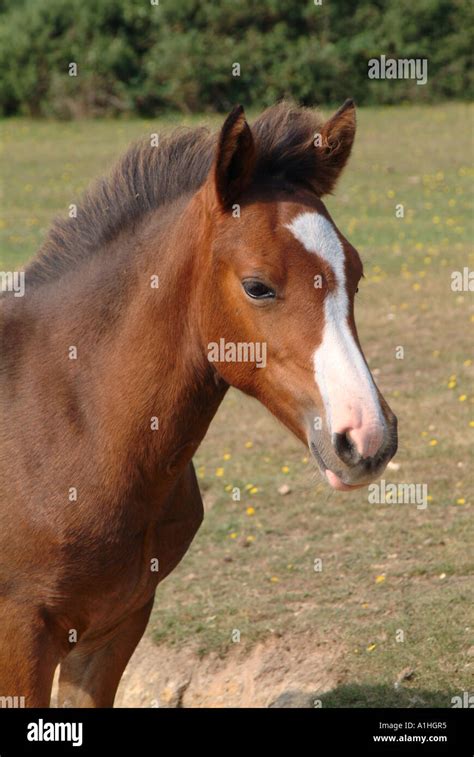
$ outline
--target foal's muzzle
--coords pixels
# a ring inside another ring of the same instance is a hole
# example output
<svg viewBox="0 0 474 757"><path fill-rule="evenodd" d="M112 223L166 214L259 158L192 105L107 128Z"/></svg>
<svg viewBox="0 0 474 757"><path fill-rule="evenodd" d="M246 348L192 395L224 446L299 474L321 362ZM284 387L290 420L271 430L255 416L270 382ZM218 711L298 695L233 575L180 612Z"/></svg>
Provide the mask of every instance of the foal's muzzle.
<svg viewBox="0 0 474 757"><path fill-rule="evenodd" d="M384 468L391 458L395 455L398 445L397 422L395 417L394 422L380 448L374 456L370 457L363 457L358 451L355 445L347 434L342 434L336 433L332 434L332 445L337 456L348 468L362 467L369 474L376 474L379 469Z"/></svg>
<svg viewBox="0 0 474 757"><path fill-rule="evenodd" d="M330 436L324 432L310 434L310 448L325 478L336 488L344 488L367 485L379 476L396 453L398 444L397 423L396 417L390 412L385 418L385 425L382 443L374 455L369 457L363 457L357 449L349 434L341 433L334 433Z"/></svg>

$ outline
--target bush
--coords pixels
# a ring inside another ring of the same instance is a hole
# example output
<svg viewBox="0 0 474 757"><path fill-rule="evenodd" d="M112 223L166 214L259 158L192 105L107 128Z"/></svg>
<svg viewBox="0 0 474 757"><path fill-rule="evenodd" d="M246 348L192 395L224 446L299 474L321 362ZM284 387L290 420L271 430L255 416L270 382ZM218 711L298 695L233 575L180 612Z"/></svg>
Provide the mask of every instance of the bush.
<svg viewBox="0 0 474 757"><path fill-rule="evenodd" d="M225 111L237 101L260 108L285 95L307 104L339 102L350 95L360 104L429 101L450 98L469 99L472 95L472 71L470 66L472 17L471 6L463 0L375 0L323 0L322 6L290 0L225 0L203 3L199 0L182 0L152 5L151 0L0 0L0 64L3 74L0 84L0 113L70 117L127 113L150 115L166 110L190 112L205 110ZM411 80L372 81L367 78L368 59L381 56L428 58L429 80L424 87ZM77 63L77 76L69 76L69 63ZM240 76L232 76L232 65L240 64Z"/></svg>

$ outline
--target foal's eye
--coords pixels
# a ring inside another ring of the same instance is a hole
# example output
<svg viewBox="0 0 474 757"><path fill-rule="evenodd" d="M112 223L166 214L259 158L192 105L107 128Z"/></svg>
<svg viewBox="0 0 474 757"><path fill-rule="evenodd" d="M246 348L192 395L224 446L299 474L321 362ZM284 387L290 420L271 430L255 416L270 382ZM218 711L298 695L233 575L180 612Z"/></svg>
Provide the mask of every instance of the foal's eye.
<svg viewBox="0 0 474 757"><path fill-rule="evenodd" d="M357 294L359 291L359 287L357 287L355 291Z"/></svg>
<svg viewBox="0 0 474 757"><path fill-rule="evenodd" d="M248 296L254 299L270 299L275 298L275 292L269 287L262 282L258 280L246 280L242 282L244 290Z"/></svg>

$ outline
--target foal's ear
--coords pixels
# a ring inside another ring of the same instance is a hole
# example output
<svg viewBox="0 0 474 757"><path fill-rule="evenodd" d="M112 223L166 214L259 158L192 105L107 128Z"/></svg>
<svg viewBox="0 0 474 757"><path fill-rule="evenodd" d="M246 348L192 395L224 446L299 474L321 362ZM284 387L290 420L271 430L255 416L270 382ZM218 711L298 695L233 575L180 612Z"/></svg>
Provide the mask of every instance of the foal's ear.
<svg viewBox="0 0 474 757"><path fill-rule="evenodd" d="M245 118L244 110L241 105L236 105L226 119L220 132L213 174L216 195L219 203L224 209L228 209L250 183L255 165L255 146L250 128Z"/></svg>
<svg viewBox="0 0 474 757"><path fill-rule="evenodd" d="M356 126L355 103L349 98L339 109L322 127L319 140L315 142L317 153L317 173L315 177L318 193L322 195L331 192L350 155L355 136Z"/></svg>

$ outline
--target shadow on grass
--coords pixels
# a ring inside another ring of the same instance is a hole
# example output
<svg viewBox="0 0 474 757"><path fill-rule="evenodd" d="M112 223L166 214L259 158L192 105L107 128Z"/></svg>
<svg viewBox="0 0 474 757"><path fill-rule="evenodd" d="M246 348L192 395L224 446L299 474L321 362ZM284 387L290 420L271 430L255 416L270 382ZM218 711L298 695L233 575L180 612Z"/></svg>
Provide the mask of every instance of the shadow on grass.
<svg viewBox="0 0 474 757"><path fill-rule="evenodd" d="M350 684L340 686L326 693L310 695L299 691L287 691L280 695L269 707L276 708L320 707L325 708L452 708L452 697L456 696L459 692L430 691L416 688L401 688L397 689L389 685L362 685Z"/></svg>

